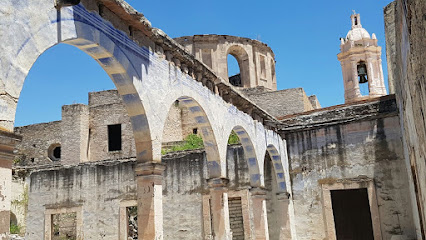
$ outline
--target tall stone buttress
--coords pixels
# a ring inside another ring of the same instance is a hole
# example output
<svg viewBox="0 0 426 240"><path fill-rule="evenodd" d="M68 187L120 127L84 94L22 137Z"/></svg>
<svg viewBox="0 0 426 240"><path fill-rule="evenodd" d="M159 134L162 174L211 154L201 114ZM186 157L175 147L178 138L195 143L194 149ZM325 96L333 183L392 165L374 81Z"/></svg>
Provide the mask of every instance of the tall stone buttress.
<svg viewBox="0 0 426 240"><path fill-rule="evenodd" d="M345 94L345 103L346 103L387 95L386 89L384 83L381 55L381 47L377 45L377 39L374 33L370 36L368 32L361 26L360 14L353 13L351 16L352 27L345 38L341 38L341 43L340 47L341 51L338 55L338 59L341 63L344 84ZM367 84L368 88L368 93L361 93L360 88L361 84Z"/></svg>

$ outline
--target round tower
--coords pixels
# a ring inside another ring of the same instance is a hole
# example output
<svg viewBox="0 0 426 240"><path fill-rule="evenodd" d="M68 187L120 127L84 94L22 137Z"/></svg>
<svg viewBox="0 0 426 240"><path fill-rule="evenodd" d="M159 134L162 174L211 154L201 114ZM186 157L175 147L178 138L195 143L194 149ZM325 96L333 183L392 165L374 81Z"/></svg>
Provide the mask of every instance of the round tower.
<svg viewBox="0 0 426 240"><path fill-rule="evenodd" d="M192 36L186 36L173 39L183 46L190 53L213 70L213 71L236 87L250 88L262 86L269 90L277 90L275 67L275 59L274 54L271 48L265 44L257 40L240 37L225 35L196 35ZM240 73L234 76L228 76L228 58L231 54L238 62Z"/></svg>
<svg viewBox="0 0 426 240"><path fill-rule="evenodd" d="M360 14L353 13L351 16L352 27L345 38L341 38L340 52L337 56L341 64L343 76L345 93L345 102L347 103L385 95L387 94L384 81L381 58L381 47L377 45L377 40L374 32L371 37L369 33L362 27L361 23ZM366 86L367 92L361 93L360 89L363 85Z"/></svg>

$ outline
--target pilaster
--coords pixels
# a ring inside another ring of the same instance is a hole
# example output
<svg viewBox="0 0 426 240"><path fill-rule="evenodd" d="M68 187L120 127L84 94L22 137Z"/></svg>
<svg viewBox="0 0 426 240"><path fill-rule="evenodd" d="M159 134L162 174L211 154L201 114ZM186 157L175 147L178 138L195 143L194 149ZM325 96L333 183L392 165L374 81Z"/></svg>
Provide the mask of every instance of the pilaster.
<svg viewBox="0 0 426 240"><path fill-rule="evenodd" d="M211 201L212 226L213 240L232 240L232 235L230 229L229 215L227 187L230 179L222 178L212 178L207 181L210 189Z"/></svg>
<svg viewBox="0 0 426 240"><path fill-rule="evenodd" d="M14 153L13 153L15 146L22 138L12 133L0 130L0 240L7 240L10 228L10 218L11 196L12 170L13 161L14 157Z"/></svg>
<svg viewBox="0 0 426 240"><path fill-rule="evenodd" d="M163 240L163 220L162 197L162 181L163 179L162 174L165 169L165 165L159 162L149 162L145 163L138 163L136 166L135 173L137 185L138 226L138 238L146 240Z"/></svg>
<svg viewBox="0 0 426 240"><path fill-rule="evenodd" d="M252 204L253 219L254 237L255 240L269 240L268 224L267 220L266 201L266 193L265 189L261 188L253 188L251 189L250 189Z"/></svg>

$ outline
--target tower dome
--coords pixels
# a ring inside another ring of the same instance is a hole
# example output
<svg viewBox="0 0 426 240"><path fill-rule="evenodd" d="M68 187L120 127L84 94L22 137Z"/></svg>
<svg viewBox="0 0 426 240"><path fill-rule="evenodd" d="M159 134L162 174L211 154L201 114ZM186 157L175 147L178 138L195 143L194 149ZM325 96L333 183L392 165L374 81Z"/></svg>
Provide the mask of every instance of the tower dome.
<svg viewBox="0 0 426 240"><path fill-rule="evenodd" d="M355 41L361 40L365 38L371 39L369 33L365 29L361 27L362 28L355 28L349 31L347 35L346 36L346 40L350 40Z"/></svg>

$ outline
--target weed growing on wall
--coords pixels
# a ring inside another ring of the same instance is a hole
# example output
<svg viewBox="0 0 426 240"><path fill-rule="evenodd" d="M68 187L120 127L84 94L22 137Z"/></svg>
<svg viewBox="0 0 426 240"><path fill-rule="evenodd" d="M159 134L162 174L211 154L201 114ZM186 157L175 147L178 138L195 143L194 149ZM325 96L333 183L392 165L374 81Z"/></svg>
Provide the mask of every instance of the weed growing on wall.
<svg viewBox="0 0 426 240"><path fill-rule="evenodd" d="M199 149L204 148L203 140L202 137L196 134L189 134L182 143L168 148L162 149L162 153L163 155L171 152L183 151L188 150Z"/></svg>
<svg viewBox="0 0 426 240"><path fill-rule="evenodd" d="M237 134L233 131L232 131L230 135L228 140L228 144L239 144L240 142L240 140Z"/></svg>

